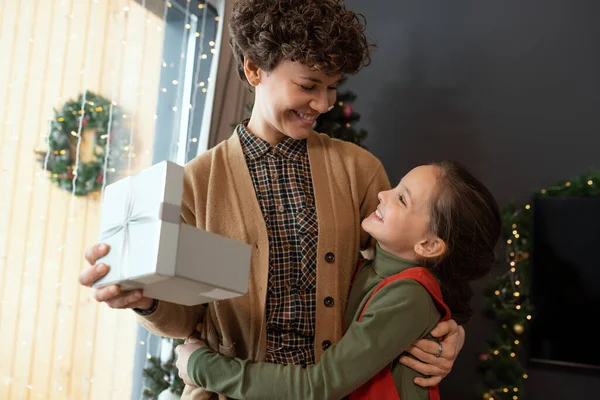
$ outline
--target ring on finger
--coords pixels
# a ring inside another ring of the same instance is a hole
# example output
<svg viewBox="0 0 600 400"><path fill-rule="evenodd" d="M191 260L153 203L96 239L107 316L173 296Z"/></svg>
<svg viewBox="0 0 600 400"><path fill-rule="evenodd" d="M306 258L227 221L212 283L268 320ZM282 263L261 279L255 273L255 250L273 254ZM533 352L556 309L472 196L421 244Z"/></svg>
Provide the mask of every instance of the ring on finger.
<svg viewBox="0 0 600 400"><path fill-rule="evenodd" d="M435 355L436 358L442 357L441 356L443 352L443 345L440 341L438 344L438 351Z"/></svg>

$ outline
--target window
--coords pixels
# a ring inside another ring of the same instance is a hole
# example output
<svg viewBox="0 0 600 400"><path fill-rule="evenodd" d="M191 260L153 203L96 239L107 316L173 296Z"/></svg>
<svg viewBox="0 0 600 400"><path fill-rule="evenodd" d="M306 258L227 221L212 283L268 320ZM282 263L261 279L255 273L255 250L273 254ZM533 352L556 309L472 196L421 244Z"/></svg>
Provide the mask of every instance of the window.
<svg viewBox="0 0 600 400"><path fill-rule="evenodd" d="M217 39L219 17L217 9L219 3L194 0L172 0L161 6L160 2L152 2L146 6L150 11L163 13L165 24L165 30L163 46L163 58L161 66L159 93L155 118L156 122L152 164L168 159L182 165L196 156L201 138L204 111L207 100L211 68L216 51L215 47Z"/></svg>
<svg viewBox="0 0 600 400"><path fill-rule="evenodd" d="M194 0L171 0L165 4L164 1L136 0L150 11L164 19L165 25L163 43L163 55L160 67L159 92L155 117L155 129L152 154L152 164L167 160L183 165L195 157L203 143L207 143L207 138L202 138L201 134L208 134L208 129L202 129L206 107L211 103L209 86L212 69L216 67L216 46L219 24L219 12L222 2L217 0L207 2ZM136 347L131 398L138 399L144 388L142 372L146 366L147 351L156 356L160 351L161 339L155 335L150 335L146 329L139 326L137 336L138 343L143 343L147 345Z"/></svg>

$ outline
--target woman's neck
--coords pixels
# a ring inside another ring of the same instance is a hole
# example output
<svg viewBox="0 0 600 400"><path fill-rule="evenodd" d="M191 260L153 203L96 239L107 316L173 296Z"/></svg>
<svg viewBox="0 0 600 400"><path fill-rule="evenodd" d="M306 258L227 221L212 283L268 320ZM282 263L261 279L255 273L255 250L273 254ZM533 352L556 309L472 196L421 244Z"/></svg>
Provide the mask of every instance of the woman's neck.
<svg viewBox="0 0 600 400"><path fill-rule="evenodd" d="M247 125L247 130L252 134L266 141L272 146L276 146L280 142L287 136L280 132L271 125L263 118L260 116L259 112L254 112L254 110Z"/></svg>

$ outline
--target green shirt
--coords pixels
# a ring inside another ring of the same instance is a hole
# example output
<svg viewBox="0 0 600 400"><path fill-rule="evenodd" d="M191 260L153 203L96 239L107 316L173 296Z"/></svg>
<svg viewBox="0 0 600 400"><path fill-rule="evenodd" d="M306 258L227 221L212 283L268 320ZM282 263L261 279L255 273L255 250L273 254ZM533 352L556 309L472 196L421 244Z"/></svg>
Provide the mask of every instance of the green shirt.
<svg viewBox="0 0 600 400"><path fill-rule="evenodd" d="M361 322L357 322L358 316L376 286L384 279L418 264L387 253L377 246L375 260L364 264L351 289L346 310L345 333L341 340L326 351L317 364L304 367L297 365L281 365L226 357L206 348L199 349L192 354L188 362L188 375L195 384L212 392L221 393L231 398L240 399L342 399L391 363L394 382L402 400L425 400L429 398L427 388L421 388L412 382L419 373L398 363L398 358L415 340L426 337L438 322L441 316L427 290L414 280L404 279L389 283L374 296L364 314Z"/></svg>

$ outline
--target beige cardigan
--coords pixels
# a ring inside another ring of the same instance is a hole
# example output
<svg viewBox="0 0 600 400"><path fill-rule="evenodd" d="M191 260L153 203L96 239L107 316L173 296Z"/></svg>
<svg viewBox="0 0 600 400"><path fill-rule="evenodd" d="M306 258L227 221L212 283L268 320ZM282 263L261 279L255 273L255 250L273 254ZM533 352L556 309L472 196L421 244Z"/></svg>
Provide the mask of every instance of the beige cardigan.
<svg viewBox="0 0 600 400"><path fill-rule="evenodd" d="M253 248L248 292L245 296L211 303L205 310L203 306L188 307L160 301L156 311L149 316L140 316L142 326L161 336L185 338L194 332L197 322L203 322L201 338L221 354L259 361L264 360L266 348L266 328L265 305L268 280L269 245L266 228L237 133L186 165L182 212L182 218L185 223L251 244ZM360 228L360 222L374 210L378 204L377 193L390 187L389 181L381 162L369 152L351 143L331 138L327 135L313 132L308 138L308 152L317 210L318 226L315 356L316 363L323 352L323 341L338 342L343 334L342 322L354 269L361 249L371 247L370 237ZM211 395L199 388L186 387L183 399L209 399ZM334 300L334 307L326 307L323 300L330 295ZM202 263L202 254L198 254L198 263Z"/></svg>

